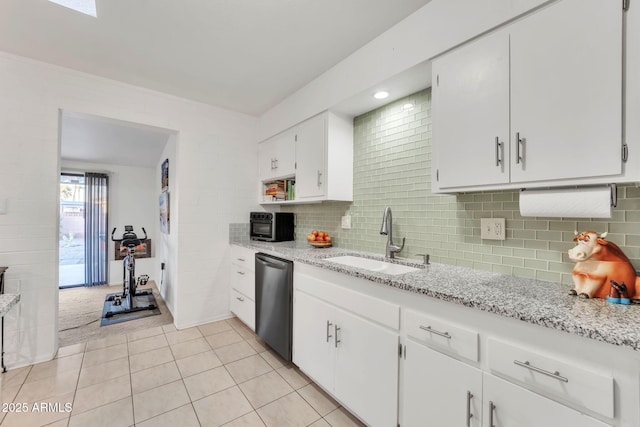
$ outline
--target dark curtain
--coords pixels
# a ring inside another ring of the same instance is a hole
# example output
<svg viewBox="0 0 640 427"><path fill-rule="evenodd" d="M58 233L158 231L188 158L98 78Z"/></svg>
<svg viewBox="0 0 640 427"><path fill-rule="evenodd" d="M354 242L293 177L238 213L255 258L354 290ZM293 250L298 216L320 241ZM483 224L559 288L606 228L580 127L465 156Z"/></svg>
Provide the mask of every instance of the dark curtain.
<svg viewBox="0 0 640 427"><path fill-rule="evenodd" d="M92 173L85 173L85 180L85 286L94 286L107 284L108 259L107 254L108 241L107 240L107 225L108 180L108 176L104 174Z"/></svg>

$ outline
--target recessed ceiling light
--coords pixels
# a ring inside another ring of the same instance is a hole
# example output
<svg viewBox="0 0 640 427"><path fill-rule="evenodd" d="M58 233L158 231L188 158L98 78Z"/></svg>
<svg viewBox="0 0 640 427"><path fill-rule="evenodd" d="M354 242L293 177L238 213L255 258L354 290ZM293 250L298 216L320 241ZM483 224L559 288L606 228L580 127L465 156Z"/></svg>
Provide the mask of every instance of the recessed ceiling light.
<svg viewBox="0 0 640 427"><path fill-rule="evenodd" d="M384 99L388 97L389 95L389 93L385 91L377 91L379 92L375 92L373 96L377 99Z"/></svg>
<svg viewBox="0 0 640 427"><path fill-rule="evenodd" d="M76 11L90 16L97 17L96 6L96 0L48 0L57 4L71 9Z"/></svg>

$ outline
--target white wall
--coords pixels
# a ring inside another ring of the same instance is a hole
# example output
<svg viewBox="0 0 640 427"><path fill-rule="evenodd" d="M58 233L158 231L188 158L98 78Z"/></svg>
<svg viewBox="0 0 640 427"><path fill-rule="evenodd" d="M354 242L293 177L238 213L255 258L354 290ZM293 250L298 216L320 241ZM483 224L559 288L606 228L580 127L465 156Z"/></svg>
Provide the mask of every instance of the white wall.
<svg viewBox="0 0 640 427"><path fill-rule="evenodd" d="M262 115L259 126L259 140L263 140L341 102L370 89L384 81L438 55L531 9L548 0L457 0L433 0L367 44Z"/></svg>
<svg viewBox="0 0 640 427"><path fill-rule="evenodd" d="M176 302L175 324L180 328L228 315L228 275L223 273L223 266L228 255L228 223L246 221L249 210L256 209L256 118L245 115L15 56L0 52L0 183L0 198L8 199L8 215L0 215L0 265L9 267L6 276L7 292L21 292L21 304L5 318L5 362L10 368L51 359L57 350L58 258L59 113L61 109L176 130L178 134L173 170L179 171L175 193L180 197L172 197L173 224L178 220L174 263Z"/></svg>
<svg viewBox="0 0 640 427"><path fill-rule="evenodd" d="M175 135L169 138L169 139L156 168L156 176L161 177L162 164L166 158L169 160L169 179L170 227L169 234L163 234L158 226L158 237L155 251L156 267L156 277L161 278L156 281L159 290L167 306L172 313L174 317L179 317L177 310L177 302L178 290L176 286L178 282L177 276L178 254L178 231L179 227L178 220L178 213L175 207L178 196L176 183L179 177L179 170L176 169L176 152L177 136ZM162 190L159 179L155 186L154 194L157 202ZM163 262L165 265L165 269L162 273L161 266ZM156 217L159 217L159 211L156 211Z"/></svg>

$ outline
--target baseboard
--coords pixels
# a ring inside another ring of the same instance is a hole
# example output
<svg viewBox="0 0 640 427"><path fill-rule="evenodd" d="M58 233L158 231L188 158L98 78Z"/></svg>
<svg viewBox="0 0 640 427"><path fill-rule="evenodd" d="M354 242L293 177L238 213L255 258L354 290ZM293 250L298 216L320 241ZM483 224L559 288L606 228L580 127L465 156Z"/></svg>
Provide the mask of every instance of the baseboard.
<svg viewBox="0 0 640 427"><path fill-rule="evenodd" d="M225 320L230 318L235 317L233 313L227 311L227 313L217 316L205 319L200 322L192 322L188 323L180 324L179 325L175 323L175 316L174 319L174 326L179 330L186 329L192 327L203 325L209 323Z"/></svg>

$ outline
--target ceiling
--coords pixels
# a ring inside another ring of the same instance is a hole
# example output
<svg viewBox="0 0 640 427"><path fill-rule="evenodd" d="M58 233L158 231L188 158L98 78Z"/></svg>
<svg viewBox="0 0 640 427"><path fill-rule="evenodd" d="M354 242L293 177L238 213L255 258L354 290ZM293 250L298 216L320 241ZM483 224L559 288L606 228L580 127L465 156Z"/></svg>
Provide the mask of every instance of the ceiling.
<svg viewBox="0 0 640 427"><path fill-rule="evenodd" d="M174 131L133 123L74 112L63 111L61 118L61 158L67 160L106 164L113 164L137 167L155 168L160 158L168 140Z"/></svg>
<svg viewBox="0 0 640 427"><path fill-rule="evenodd" d="M428 0L104 0L97 0L97 19L44 0L1 0L0 5L0 50L244 113L258 116L430 1Z"/></svg>

